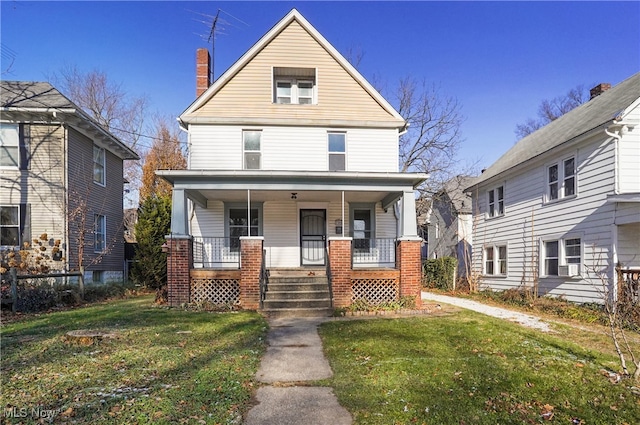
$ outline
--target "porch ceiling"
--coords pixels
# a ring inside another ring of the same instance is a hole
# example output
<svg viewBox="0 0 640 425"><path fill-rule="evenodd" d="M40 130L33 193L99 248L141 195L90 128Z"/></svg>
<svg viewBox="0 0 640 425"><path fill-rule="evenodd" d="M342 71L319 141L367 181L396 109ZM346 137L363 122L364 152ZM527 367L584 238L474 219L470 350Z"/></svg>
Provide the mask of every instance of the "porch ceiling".
<svg viewBox="0 0 640 425"><path fill-rule="evenodd" d="M272 201L319 202L341 202L341 191L322 191L288 190L284 191L280 190L251 190L250 195L251 201L260 202ZM228 202L247 202L247 190L198 190L200 191L189 190L188 193L193 198L194 192L209 200L218 200ZM389 192L377 191L357 192L345 191L345 202L360 202L367 203L380 201L392 193L396 194L399 198L402 192Z"/></svg>

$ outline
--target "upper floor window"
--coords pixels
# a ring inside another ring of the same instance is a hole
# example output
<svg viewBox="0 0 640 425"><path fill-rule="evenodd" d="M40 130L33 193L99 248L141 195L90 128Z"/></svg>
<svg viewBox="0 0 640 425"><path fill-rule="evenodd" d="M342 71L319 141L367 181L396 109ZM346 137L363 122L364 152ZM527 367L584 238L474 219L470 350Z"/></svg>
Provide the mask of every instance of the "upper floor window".
<svg viewBox="0 0 640 425"><path fill-rule="evenodd" d="M488 191L488 217L495 217L504 215L504 186L500 186Z"/></svg>
<svg viewBox="0 0 640 425"><path fill-rule="evenodd" d="M258 130L245 130L243 133L243 167L247 170L257 170L261 169L261 136L262 132Z"/></svg>
<svg viewBox="0 0 640 425"><path fill-rule="evenodd" d="M575 157L570 157L558 163L553 164L547 167L547 189L546 194L547 202L572 196L576 194L576 180Z"/></svg>
<svg viewBox="0 0 640 425"><path fill-rule="evenodd" d="M2 123L0 126L0 167L13 167L18 168L20 164L20 145L19 128L18 124L8 124Z"/></svg>
<svg viewBox="0 0 640 425"><path fill-rule="evenodd" d="M20 246L20 221L19 206L0 206L0 246Z"/></svg>
<svg viewBox="0 0 640 425"><path fill-rule="evenodd" d="M316 87L315 68L298 68L276 67L273 69L274 89L274 103L283 104L316 104L315 95Z"/></svg>
<svg viewBox="0 0 640 425"><path fill-rule="evenodd" d="M93 181L101 185L105 185L105 171L106 167L105 160L105 149L94 145L93 148Z"/></svg>
<svg viewBox="0 0 640 425"><path fill-rule="evenodd" d="M94 251L98 253L104 252L106 249L106 218L104 215L100 215L96 214L94 218L94 234L95 238L94 241Z"/></svg>
<svg viewBox="0 0 640 425"><path fill-rule="evenodd" d="M342 171L346 170L346 133L330 132L328 135L328 155L329 171Z"/></svg>

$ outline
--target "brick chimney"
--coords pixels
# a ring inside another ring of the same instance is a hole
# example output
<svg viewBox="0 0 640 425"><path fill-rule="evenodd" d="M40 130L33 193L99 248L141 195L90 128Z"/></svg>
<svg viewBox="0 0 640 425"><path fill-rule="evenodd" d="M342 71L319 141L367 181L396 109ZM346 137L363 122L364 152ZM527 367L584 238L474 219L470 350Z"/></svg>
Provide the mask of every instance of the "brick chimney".
<svg viewBox="0 0 640 425"><path fill-rule="evenodd" d="M590 89L590 100L598 96L607 90L611 88L611 84L609 83L602 83Z"/></svg>
<svg viewBox="0 0 640 425"><path fill-rule="evenodd" d="M208 89L211 84L210 73L210 65L211 61L209 52L207 48L198 48L196 54L196 96L198 97Z"/></svg>

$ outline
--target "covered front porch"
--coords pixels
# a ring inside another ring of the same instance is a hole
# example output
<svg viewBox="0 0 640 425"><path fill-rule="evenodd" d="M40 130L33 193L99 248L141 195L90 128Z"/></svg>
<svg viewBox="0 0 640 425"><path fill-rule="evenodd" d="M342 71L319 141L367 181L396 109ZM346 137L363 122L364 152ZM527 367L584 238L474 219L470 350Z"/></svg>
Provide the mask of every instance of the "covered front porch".
<svg viewBox="0 0 640 425"><path fill-rule="evenodd" d="M298 270L325 276L329 287L331 307L344 307L361 298L371 302L395 301L408 295L420 303L420 250L422 241L417 234L414 188L428 177L423 174L307 172L205 171L182 171L161 171L157 173L173 184L172 228L168 237L169 301L172 306L192 302L235 303L250 309L262 309L270 273L280 270Z"/></svg>

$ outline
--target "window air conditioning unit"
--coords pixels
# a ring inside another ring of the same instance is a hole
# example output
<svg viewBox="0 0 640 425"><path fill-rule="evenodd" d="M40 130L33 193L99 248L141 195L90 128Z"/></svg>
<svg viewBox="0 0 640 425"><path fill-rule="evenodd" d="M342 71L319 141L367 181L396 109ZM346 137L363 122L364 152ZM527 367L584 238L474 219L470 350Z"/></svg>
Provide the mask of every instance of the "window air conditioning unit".
<svg viewBox="0 0 640 425"><path fill-rule="evenodd" d="M569 264L567 265L562 265L558 266L558 272L559 276L566 277L571 277L578 276L579 274L579 265L577 264Z"/></svg>

